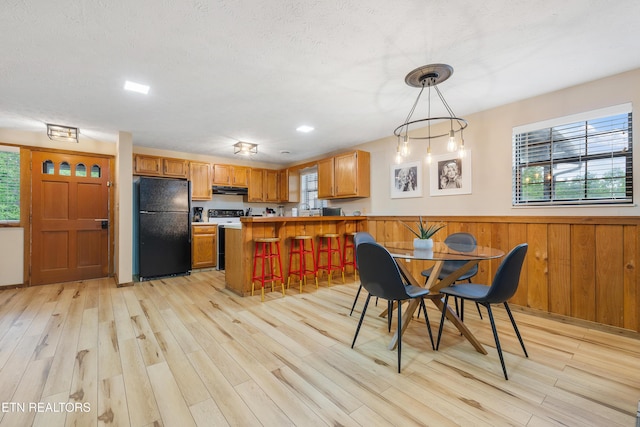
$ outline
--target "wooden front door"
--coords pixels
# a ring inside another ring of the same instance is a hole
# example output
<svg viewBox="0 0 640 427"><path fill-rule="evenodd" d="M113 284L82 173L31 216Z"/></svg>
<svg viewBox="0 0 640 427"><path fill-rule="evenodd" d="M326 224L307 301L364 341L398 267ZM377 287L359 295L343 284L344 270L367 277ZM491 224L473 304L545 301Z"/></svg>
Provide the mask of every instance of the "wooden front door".
<svg viewBox="0 0 640 427"><path fill-rule="evenodd" d="M32 212L31 285L54 283L104 277L108 275L109 251L109 159L74 154L39 152L35 151L32 156Z"/></svg>

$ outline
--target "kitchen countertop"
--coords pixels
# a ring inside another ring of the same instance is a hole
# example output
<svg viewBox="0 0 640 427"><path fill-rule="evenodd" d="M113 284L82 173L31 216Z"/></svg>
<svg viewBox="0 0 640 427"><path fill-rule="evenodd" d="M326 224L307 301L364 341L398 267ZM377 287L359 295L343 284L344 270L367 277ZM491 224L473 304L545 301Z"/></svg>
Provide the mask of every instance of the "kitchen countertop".
<svg viewBox="0 0 640 427"><path fill-rule="evenodd" d="M278 216L272 217L243 217L240 219L241 223L263 223L286 222L292 222L331 221L342 221L367 220L367 216L310 216L306 217Z"/></svg>

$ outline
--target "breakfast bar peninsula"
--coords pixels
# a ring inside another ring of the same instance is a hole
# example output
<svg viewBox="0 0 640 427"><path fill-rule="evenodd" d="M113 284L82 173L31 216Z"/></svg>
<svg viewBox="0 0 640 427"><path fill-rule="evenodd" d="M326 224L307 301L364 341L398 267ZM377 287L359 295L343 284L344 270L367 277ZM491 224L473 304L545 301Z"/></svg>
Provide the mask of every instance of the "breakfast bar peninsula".
<svg viewBox="0 0 640 427"><path fill-rule="evenodd" d="M299 217L245 217L241 218L241 226L227 228L225 246L226 260L225 275L226 287L236 293L243 296L251 295L251 279L253 271L254 239L264 237L279 237L284 281L286 285L286 275L289 270L289 251L292 237L300 235L311 236L317 251L318 236L327 233L335 233L341 235L341 243L344 244L345 235L356 231L367 231L367 216L321 216ZM348 274L354 272L351 264L344 273ZM353 258L352 250L347 255L347 262ZM276 283L277 290L280 290L279 283Z"/></svg>

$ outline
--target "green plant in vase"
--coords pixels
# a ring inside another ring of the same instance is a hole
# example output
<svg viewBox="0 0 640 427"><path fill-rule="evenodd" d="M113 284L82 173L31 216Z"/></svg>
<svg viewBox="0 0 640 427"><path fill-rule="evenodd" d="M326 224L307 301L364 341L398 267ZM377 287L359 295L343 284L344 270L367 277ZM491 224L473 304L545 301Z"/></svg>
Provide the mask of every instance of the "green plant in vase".
<svg viewBox="0 0 640 427"><path fill-rule="evenodd" d="M447 225L441 223L433 224L429 225L428 222L423 220L421 215L416 223L418 227L414 228L403 222L401 223L417 237L414 240L414 248L419 249L433 249L433 242L432 237L440 230Z"/></svg>

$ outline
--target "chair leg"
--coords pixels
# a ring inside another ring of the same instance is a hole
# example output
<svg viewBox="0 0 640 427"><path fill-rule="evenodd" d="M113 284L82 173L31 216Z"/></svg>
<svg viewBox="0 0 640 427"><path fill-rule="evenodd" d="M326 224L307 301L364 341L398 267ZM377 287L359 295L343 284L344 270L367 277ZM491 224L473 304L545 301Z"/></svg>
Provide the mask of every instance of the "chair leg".
<svg viewBox="0 0 640 427"><path fill-rule="evenodd" d="M476 306L479 316L482 321L483 318L482 314L481 312L479 303L476 302Z"/></svg>
<svg viewBox="0 0 640 427"><path fill-rule="evenodd" d="M388 320L388 332L390 332L391 328L393 309L393 301L389 300L387 302L388 308L387 306Z"/></svg>
<svg viewBox="0 0 640 427"><path fill-rule="evenodd" d="M505 379L508 380L508 376L502 352L494 319L490 305L488 303L484 306L487 308L490 321L493 333L497 351L499 356Z"/></svg>
<svg viewBox="0 0 640 427"><path fill-rule="evenodd" d="M444 304L442 312L441 320L439 328L438 336L436 346L436 352L439 348L439 347L441 336L443 330L443 326L447 309L447 306L449 295L445 295Z"/></svg>
<svg viewBox="0 0 640 427"><path fill-rule="evenodd" d="M458 312L458 299L459 298L455 297L456 307L456 314L460 317L460 321L463 322L464 320L464 299L462 298L460 298L460 312Z"/></svg>
<svg viewBox="0 0 640 427"><path fill-rule="evenodd" d="M351 348L353 348L355 344L360 328L362 324L371 295L369 293L368 295L364 305L363 309L354 337Z"/></svg>
<svg viewBox="0 0 640 427"><path fill-rule="evenodd" d="M428 330L429 335L432 346L432 348L435 352L435 347L431 328L430 323L426 309L425 303L424 302L424 298L421 298L420 305L424 314L425 319Z"/></svg>
<svg viewBox="0 0 640 427"><path fill-rule="evenodd" d="M519 340L525 355L528 359L528 354L526 350L525 346L520 334L513 317L510 309L506 301L503 303L508 314L515 331L517 336Z"/></svg>
<svg viewBox="0 0 640 427"><path fill-rule="evenodd" d="M402 304L401 301L398 301L398 330L397 328L398 334L398 373L402 372L401 371L401 361L402 339L402 315L401 308ZM391 301L391 309L393 304Z"/></svg>
<svg viewBox="0 0 640 427"><path fill-rule="evenodd" d="M359 286L359 287L356 295L350 312L350 316L351 316L353 312L357 301L361 290L362 289L362 285Z"/></svg>

